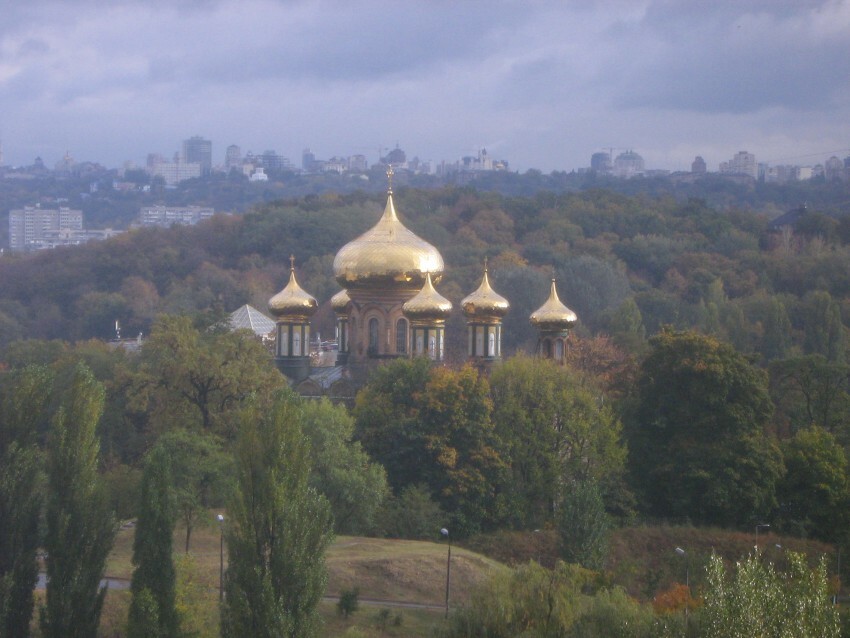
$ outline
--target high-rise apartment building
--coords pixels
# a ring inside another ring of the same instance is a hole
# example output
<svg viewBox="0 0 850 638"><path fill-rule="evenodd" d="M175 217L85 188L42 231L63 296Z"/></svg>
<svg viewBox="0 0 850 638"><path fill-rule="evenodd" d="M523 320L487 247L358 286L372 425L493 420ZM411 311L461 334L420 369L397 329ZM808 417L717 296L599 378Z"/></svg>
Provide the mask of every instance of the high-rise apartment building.
<svg viewBox="0 0 850 638"><path fill-rule="evenodd" d="M755 155L746 151L740 151L729 161L721 162L719 169L720 173L727 174L746 175L758 180L758 166L756 162Z"/></svg>
<svg viewBox="0 0 850 638"><path fill-rule="evenodd" d="M39 207L28 206L22 209L11 210L9 214L9 247L14 252L51 248L57 245L78 244L93 238L83 230L83 211L64 207L57 209L43 209Z"/></svg>
<svg viewBox="0 0 850 638"><path fill-rule="evenodd" d="M203 220L208 219L214 215L214 209L209 207L190 206L186 207L173 207L160 205L141 208L139 216L139 224L144 227L169 227L173 225L194 225Z"/></svg>
<svg viewBox="0 0 850 638"><path fill-rule="evenodd" d="M212 142L199 136L194 136L183 142L182 153L182 158L183 162L188 164L195 163L200 164L202 174L206 175L210 173L212 165Z"/></svg>
<svg viewBox="0 0 850 638"><path fill-rule="evenodd" d="M229 145L226 150L224 163L225 171L229 173L231 170L235 169L241 172L242 162L242 156L240 147L236 145Z"/></svg>
<svg viewBox="0 0 850 638"><path fill-rule="evenodd" d="M707 171L707 166L705 160L700 156L696 156L694 160L691 165L691 172L697 174L705 174Z"/></svg>

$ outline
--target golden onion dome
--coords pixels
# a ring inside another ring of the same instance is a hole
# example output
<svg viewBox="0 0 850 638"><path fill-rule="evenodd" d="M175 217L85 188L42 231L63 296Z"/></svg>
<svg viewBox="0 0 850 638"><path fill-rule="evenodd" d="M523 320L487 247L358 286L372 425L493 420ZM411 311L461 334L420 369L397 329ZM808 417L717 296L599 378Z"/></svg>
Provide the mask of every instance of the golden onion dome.
<svg viewBox="0 0 850 638"><path fill-rule="evenodd" d="M549 297L545 303L530 316L530 323L535 326L543 330L565 330L573 327L578 321L577 315L563 304L560 300L557 293L555 280L553 277Z"/></svg>
<svg viewBox="0 0 850 638"><path fill-rule="evenodd" d="M294 257L290 257L290 277L287 286L269 300L268 307L272 315L280 318L307 319L315 313L318 307L318 303L316 299L301 288L296 279L294 264Z"/></svg>
<svg viewBox="0 0 850 638"><path fill-rule="evenodd" d="M343 314L347 314L348 305L351 300L347 291L344 289L338 292L331 298L330 303L332 308L337 315Z"/></svg>
<svg viewBox="0 0 850 638"><path fill-rule="evenodd" d="M437 292L433 285L430 273L426 273L424 286L415 296L402 305L402 311L407 318L414 321L443 320L450 315L452 308L451 302Z"/></svg>
<svg viewBox="0 0 850 638"><path fill-rule="evenodd" d="M333 267L335 278L344 289L399 287L415 290L421 288L425 281L425 273L430 273L438 282L445 266L442 257L434 246L419 237L402 224L396 212L390 187L384 214L375 226L341 248L334 259Z"/></svg>
<svg viewBox="0 0 850 638"><path fill-rule="evenodd" d="M466 297L461 302L461 307L465 315L470 319L483 318L497 319L503 317L509 311L510 305L506 299L494 291L491 287L489 281L487 265L485 259L484 275L481 283L478 289Z"/></svg>

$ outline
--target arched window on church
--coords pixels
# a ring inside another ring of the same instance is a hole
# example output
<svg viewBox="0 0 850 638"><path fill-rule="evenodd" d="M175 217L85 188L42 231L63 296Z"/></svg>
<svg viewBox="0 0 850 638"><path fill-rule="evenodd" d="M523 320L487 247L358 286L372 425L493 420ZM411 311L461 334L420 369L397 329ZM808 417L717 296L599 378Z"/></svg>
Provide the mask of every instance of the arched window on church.
<svg viewBox="0 0 850 638"><path fill-rule="evenodd" d="M396 327L396 353L402 354L407 352L408 332L406 319L401 318L397 320Z"/></svg>
<svg viewBox="0 0 850 638"><path fill-rule="evenodd" d="M370 355L374 355L378 354L379 334L379 320L374 317L369 320L368 326L369 336L369 341L368 352Z"/></svg>

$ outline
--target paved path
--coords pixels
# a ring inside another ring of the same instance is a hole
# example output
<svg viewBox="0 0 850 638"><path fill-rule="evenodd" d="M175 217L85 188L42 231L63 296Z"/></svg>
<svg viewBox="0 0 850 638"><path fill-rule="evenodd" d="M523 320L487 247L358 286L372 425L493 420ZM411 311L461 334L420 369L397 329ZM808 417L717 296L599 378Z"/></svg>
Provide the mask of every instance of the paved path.
<svg viewBox="0 0 850 638"><path fill-rule="evenodd" d="M397 601L380 599L358 598L358 602L364 605L380 607L386 607L431 610L441 610L445 609L444 605L440 605L402 601ZM125 578L105 577L100 582L100 587L107 587L112 590L128 590L130 587L130 580ZM35 589L42 590L46 588L46 573L40 572ZM322 601L334 603L339 601L339 596L324 596Z"/></svg>

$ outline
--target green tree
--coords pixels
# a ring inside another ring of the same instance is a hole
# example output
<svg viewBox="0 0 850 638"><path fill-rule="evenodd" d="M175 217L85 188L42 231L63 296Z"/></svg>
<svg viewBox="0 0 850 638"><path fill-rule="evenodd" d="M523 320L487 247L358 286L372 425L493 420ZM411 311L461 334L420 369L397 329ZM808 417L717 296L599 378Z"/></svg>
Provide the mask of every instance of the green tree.
<svg viewBox="0 0 850 638"><path fill-rule="evenodd" d="M557 524L559 543L559 553L566 562L578 564L588 569L601 570L607 550L610 524L600 489L592 479L578 482L567 488L559 510Z"/></svg>
<svg viewBox="0 0 850 638"><path fill-rule="evenodd" d="M423 483L429 487L433 497L452 518L452 526L459 535L473 533L498 521L501 502L499 496L504 484L504 465L497 449L498 443L490 417L491 407L486 379L469 366L458 371L432 366L426 358L413 360L399 360L382 367L374 373L368 385L358 394L355 413L357 435L368 453L386 468L390 484L397 495L407 486Z"/></svg>
<svg viewBox="0 0 850 638"><path fill-rule="evenodd" d="M171 429L176 423L188 428L196 427L222 434L233 435L225 429L244 401L255 394L263 395L286 385L285 379L274 367L267 351L253 336L244 331L216 330L198 330L186 316L161 316L155 324L150 337L143 345L139 376L136 388L136 405L140 411L149 413L153 429L160 432Z"/></svg>
<svg viewBox="0 0 850 638"><path fill-rule="evenodd" d="M551 362L523 356L515 356L493 371L490 381L494 405L493 420L511 476L505 489L512 524L527 527L539 527L553 518L556 506L573 483L593 480L600 484L604 492L613 490L622 475L626 452L621 440L621 425L609 406L603 404L601 392L595 394L589 386L583 386L578 375Z"/></svg>
<svg viewBox="0 0 850 638"><path fill-rule="evenodd" d="M106 590L100 583L116 531L113 514L109 509L97 470L99 450L96 428L103 409L104 391L84 365L78 365L54 417L47 450L47 472L48 482L45 549L47 553L47 581L45 605L41 609L41 628L45 638L92 638L96 635Z"/></svg>
<svg viewBox="0 0 850 638"><path fill-rule="evenodd" d="M170 459L165 450L158 446L152 450L147 461L141 483L138 513L133 548L132 562L135 567L131 583L132 601L130 607L128 623L128 637L133 638L176 638L179 634L179 621L175 605L175 569L172 557L173 531L176 518L171 486L172 478Z"/></svg>
<svg viewBox="0 0 850 638"><path fill-rule="evenodd" d="M747 636L761 636L765 638L839 638L841 631L838 610L830 601L825 562L821 561L816 569L809 569L804 556L793 552L787 552L788 573L778 573L772 564L763 560L757 553L738 563L734 574L728 575L722 559L715 555L710 559L701 622L702 634L714 638L737 638Z"/></svg>
<svg viewBox="0 0 850 638"><path fill-rule="evenodd" d="M301 431L299 398L285 390L270 410L251 405L242 415L235 452L237 476L236 489L227 509L228 515L225 531L229 560L225 583L225 598L222 608L222 633L226 638L244 636L305 638L316 635L319 621L316 608L324 592L327 578L323 555L332 538L332 518L328 501L309 485L310 473L308 444Z"/></svg>
<svg viewBox="0 0 850 638"><path fill-rule="evenodd" d="M797 535L815 537L828 542L835 542L846 538L847 528L850 523L850 485L847 474L848 465L845 451L829 433L816 425L797 432L793 438L782 444L786 472L778 486L778 490L782 506L780 513L787 530Z"/></svg>
<svg viewBox="0 0 850 638"><path fill-rule="evenodd" d="M29 635L29 628L34 606L33 592L38 575L37 550L40 542L39 520L43 496L41 461L36 444L38 437L38 424L44 417L50 394L51 376L42 368L29 368L7 379L0 402L0 522L0 630L0 637L25 637Z"/></svg>
<svg viewBox="0 0 850 638"><path fill-rule="evenodd" d="M650 353L642 365L637 385L636 404L629 420L629 459L634 483L641 491L645 507L651 514L689 520L705 524L744 525L769 513L776 504L775 485L782 472L781 454L776 443L764 433L773 411L767 390L766 375L728 345L713 338L689 332L677 332L666 330L652 339Z"/></svg>
<svg viewBox="0 0 850 638"><path fill-rule="evenodd" d="M777 407L777 421L792 432L815 424L826 429L845 443L850 442L850 431L847 426L850 419L850 365L830 362L821 354L774 361L769 367L771 395Z"/></svg>
<svg viewBox="0 0 850 638"><path fill-rule="evenodd" d="M374 529L376 515L388 493L386 473L380 465L371 461L359 442L353 441L354 421L344 406L335 406L324 398L319 401L311 401L303 403L301 420L304 434L310 443L312 469L310 483L327 498L331 506L337 533L366 533Z"/></svg>
<svg viewBox="0 0 850 638"><path fill-rule="evenodd" d="M816 290L807 294L803 301L804 349L807 354L820 354L827 358L830 362L841 363L845 362L846 339L845 330L841 316L841 308L828 292L821 290Z"/></svg>
<svg viewBox="0 0 850 638"><path fill-rule="evenodd" d="M157 444L168 458L173 478L173 489L174 505L185 530L185 544L184 551L188 554L192 534L197 525L206 523L209 518L209 508L223 505L225 492L232 475L232 459L223 452L221 440L213 434L177 428L162 435Z"/></svg>

